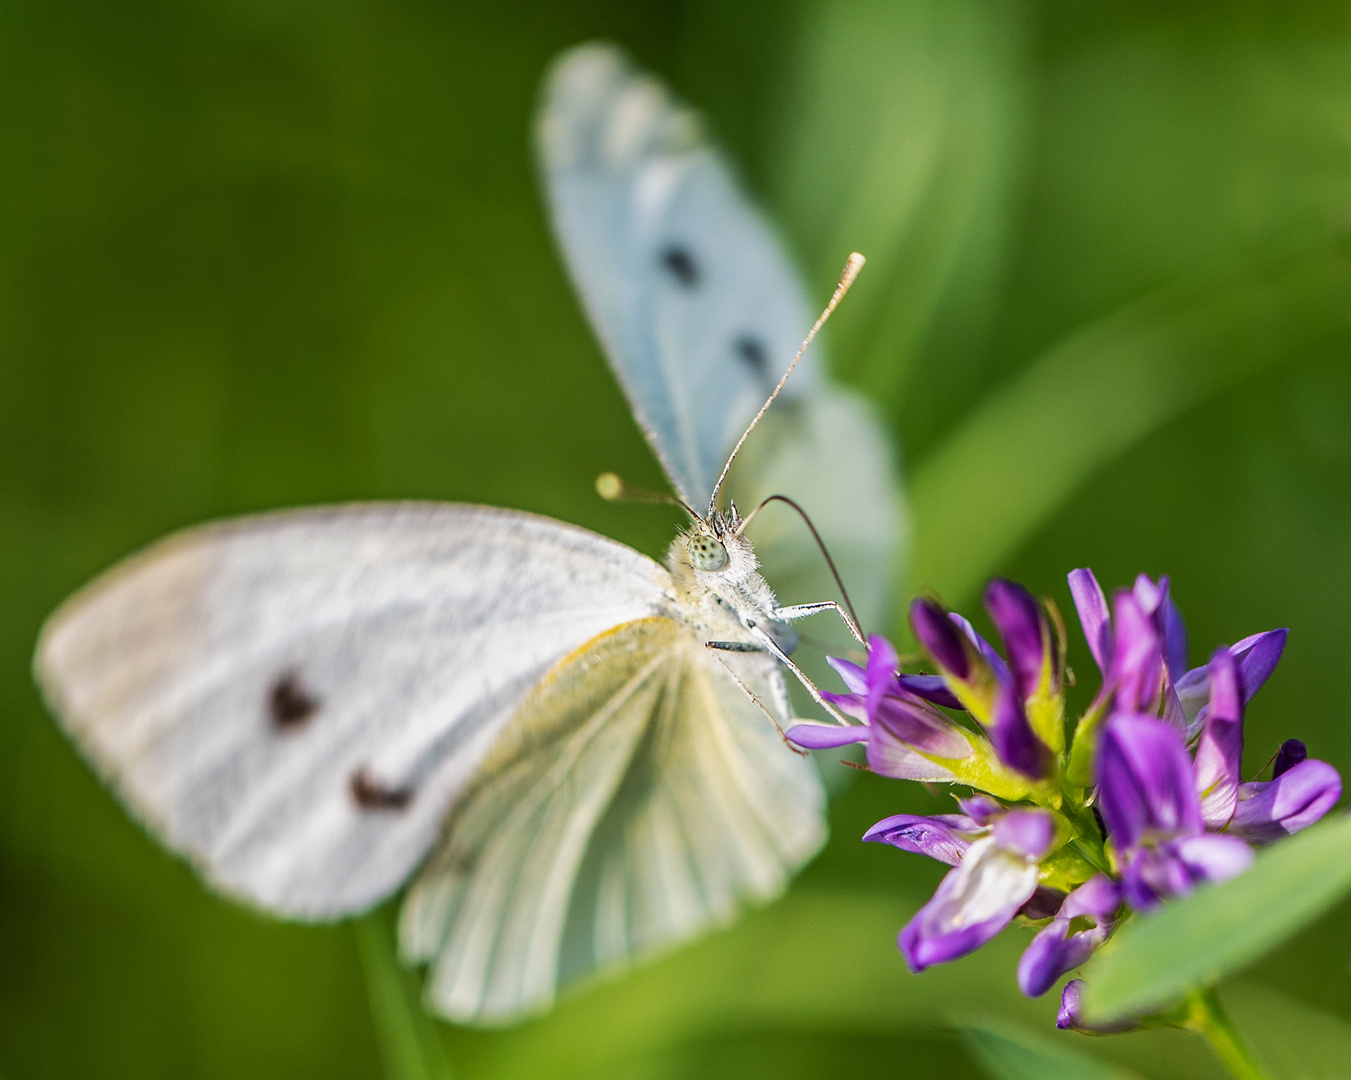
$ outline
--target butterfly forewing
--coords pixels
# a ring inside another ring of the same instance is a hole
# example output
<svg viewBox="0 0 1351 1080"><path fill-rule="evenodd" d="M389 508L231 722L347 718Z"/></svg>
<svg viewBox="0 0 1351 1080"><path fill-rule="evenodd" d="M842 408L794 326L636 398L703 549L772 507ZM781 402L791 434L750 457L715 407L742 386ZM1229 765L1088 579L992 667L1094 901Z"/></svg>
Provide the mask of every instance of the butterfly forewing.
<svg viewBox="0 0 1351 1080"><path fill-rule="evenodd" d="M730 168L703 134L697 114L676 101L659 82L638 70L613 46L589 43L560 56L546 80L536 136L555 230L579 295L652 447L681 497L701 511L732 446L782 374L811 323L813 314L791 261L768 224L741 190ZM744 509L772 493L790 494L814 517L855 595L865 626L883 626L906 527L888 438L865 400L821 376L819 343L809 351L731 474L729 491ZM794 603L838 597L837 589L807 530L777 510L753 527L757 550L772 584Z"/></svg>
<svg viewBox="0 0 1351 1080"><path fill-rule="evenodd" d="M558 659L606 628L665 610L669 580L663 568L633 550L593 534L528 514L450 504L373 504L272 514L194 529L161 542L99 579L63 606L44 629L36 661L37 674L51 706L106 780L153 830L197 865L223 891L282 914L320 920L363 909L402 884L440 833L445 813L522 698Z"/></svg>
<svg viewBox="0 0 1351 1080"><path fill-rule="evenodd" d="M447 835L410 892L403 914L400 937L408 958L433 962L427 990L431 1007L452 1018L483 1023L503 1022L549 1005L560 983L654 952L731 918L746 901L772 898L824 839L821 789L810 764L787 752L774 728L681 620L649 617L600 635L562 662L526 699L450 819ZM780 710L785 696L780 674L762 658L738 658L740 678Z"/></svg>
<svg viewBox="0 0 1351 1080"><path fill-rule="evenodd" d="M702 135L696 114L675 102L657 81L636 71L613 46L590 45L571 50L557 62L546 84L538 125L538 144L556 231L579 294L651 444L681 496L696 507L705 506L730 448L775 384L811 324L812 314L786 254L763 218L740 191L726 163ZM809 359L787 392L790 398L808 391L816 377Z"/></svg>

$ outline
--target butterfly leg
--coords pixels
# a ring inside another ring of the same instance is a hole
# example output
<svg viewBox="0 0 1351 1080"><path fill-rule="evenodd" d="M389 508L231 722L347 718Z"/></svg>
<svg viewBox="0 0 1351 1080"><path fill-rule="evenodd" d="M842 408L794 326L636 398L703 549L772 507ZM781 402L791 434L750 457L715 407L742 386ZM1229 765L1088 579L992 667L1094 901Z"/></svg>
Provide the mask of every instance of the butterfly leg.
<svg viewBox="0 0 1351 1080"><path fill-rule="evenodd" d="M783 728L773 713L758 696L737 674L730 665L719 657L718 661L730 677L752 702L772 723L785 745L798 756L807 756L806 751L793 744L788 738ZM705 647L715 651L723 651L744 653L749 652L764 652L760 647L751 643L722 641L710 641L705 643Z"/></svg>
<svg viewBox="0 0 1351 1080"><path fill-rule="evenodd" d="M861 644L867 645L860 629L848 612L838 603L834 601L819 602L795 605L779 608L773 613L776 619L787 622L802 618L828 610L834 610L840 617L854 638Z"/></svg>
<svg viewBox="0 0 1351 1080"><path fill-rule="evenodd" d="M788 655L765 630L752 623L747 626L751 634L762 647L782 663L798 680L817 704L821 706L837 723L848 727L850 723L835 706L825 700L810 678L794 663Z"/></svg>

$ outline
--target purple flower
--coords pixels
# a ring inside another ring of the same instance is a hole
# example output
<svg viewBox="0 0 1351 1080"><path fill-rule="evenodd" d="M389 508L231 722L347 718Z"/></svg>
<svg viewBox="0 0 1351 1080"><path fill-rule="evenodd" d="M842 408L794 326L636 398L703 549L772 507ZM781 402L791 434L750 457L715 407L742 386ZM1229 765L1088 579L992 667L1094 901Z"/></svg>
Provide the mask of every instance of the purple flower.
<svg viewBox="0 0 1351 1080"><path fill-rule="evenodd" d="M1041 996L1111 937L1122 905L1146 912L1204 882L1221 882L1242 873L1253 861L1252 845L1270 843L1318 821L1341 797L1341 777L1325 762L1309 759L1303 743L1290 739L1278 751L1270 781L1242 781L1245 706L1273 671L1286 643L1286 630L1267 631L1216 651L1205 666L1187 671L1187 630L1170 594L1169 580L1141 576L1109 601L1090 570L1071 572L1069 585L1103 682L1066 751L1064 732L1064 634L1055 612L1018 584L996 578L984 592L984 603L1006 650L1003 657L964 618L925 598L910 605L911 626L941 674L901 675L890 643L873 637L866 667L832 659L849 692L825 696L861 724L847 727L799 723L788 734L799 746L824 747L864 741L872 770L890 776L945 780L977 789L953 815L894 815L876 823L863 838L928 856L951 867L932 897L899 933L898 946L913 972L965 955L992 939L1017 916L1042 924L1017 966L1019 987L1027 996ZM1064 989L1057 1026L1098 1033L1179 1021L1170 1011L1100 1027L1085 1023L1080 1010L1082 980L1072 980ZM964 727L934 706L965 710L983 731Z"/></svg>
<svg viewBox="0 0 1351 1080"><path fill-rule="evenodd" d="M959 958L986 943L1006 927L1037 890L1040 862L1057 846L1058 830L1051 812L1033 809L1001 809L982 827L977 816L969 814L964 819L981 830L976 839L967 839L975 832L963 823L954 831L958 835L944 834L930 818L930 831L921 841L913 834L914 823L897 830L884 828L894 818L880 823L864 836L939 857L954 855L960 860L942 881L932 898L901 931L897 943L910 969L917 973L932 965ZM966 847L956 853L961 841ZM966 804L965 809L982 811Z"/></svg>
<svg viewBox="0 0 1351 1080"><path fill-rule="evenodd" d="M1113 716L1103 731L1097 757L1098 805L1121 866L1123 895L1133 908L1150 910L1166 897L1187 894L1200 881L1223 881L1240 873L1251 864L1251 849L1237 837L1206 832L1191 762L1179 733L1172 726L1151 716L1124 713Z"/></svg>
<svg viewBox="0 0 1351 1080"><path fill-rule="evenodd" d="M1022 956L1018 969L1018 982L1023 994L1037 998L1051 988L1060 976L1084 963L1095 949L1111 934L1115 913L1121 901L1119 888L1108 878L1100 873L1069 894L1050 923L1039 932ZM1081 928L1075 929L1076 920Z"/></svg>

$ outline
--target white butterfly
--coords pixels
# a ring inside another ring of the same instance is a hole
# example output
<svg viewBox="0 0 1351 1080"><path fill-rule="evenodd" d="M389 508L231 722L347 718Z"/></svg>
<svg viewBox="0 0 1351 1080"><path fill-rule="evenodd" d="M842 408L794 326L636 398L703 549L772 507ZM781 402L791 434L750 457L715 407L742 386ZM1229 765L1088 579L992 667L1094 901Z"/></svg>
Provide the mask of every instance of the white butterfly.
<svg viewBox="0 0 1351 1080"><path fill-rule="evenodd" d="M464 505L364 504L280 512L198 527L167 538L105 573L50 617L37 647L36 677L67 731L134 814L224 893L288 918L325 921L369 909L416 874L403 907L399 938L404 959L429 963L428 1006L452 1020L500 1024L548 1006L561 984L649 953L731 919L744 902L771 899L824 840L822 787L810 763L788 751L766 714L789 717L780 645L792 636L786 623L822 605L780 609L733 511L711 509L725 456L807 328L806 305L782 251L685 110L610 47L586 46L563 56L548 79L540 124L541 157L559 234L577 284L642 425L682 499L709 512L673 542L665 567L609 539L532 514ZM827 515L847 497L845 566L876 590L884 579L896 529L885 443L866 410L806 366L764 439L750 487L803 476L802 502ZM774 547L805 566L785 530Z"/></svg>

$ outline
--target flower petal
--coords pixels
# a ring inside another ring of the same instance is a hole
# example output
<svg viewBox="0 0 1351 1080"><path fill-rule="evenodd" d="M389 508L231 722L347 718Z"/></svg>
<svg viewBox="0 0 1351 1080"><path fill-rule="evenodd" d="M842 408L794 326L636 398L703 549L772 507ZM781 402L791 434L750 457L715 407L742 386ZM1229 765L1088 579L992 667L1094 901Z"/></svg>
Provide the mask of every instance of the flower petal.
<svg viewBox="0 0 1351 1080"><path fill-rule="evenodd" d="M868 741L872 730L866 725L843 725L811 722L800 722L789 727L785 734L789 741L803 748L813 750L835 748L855 743Z"/></svg>
<svg viewBox="0 0 1351 1080"><path fill-rule="evenodd" d="M1187 671L1188 651L1188 638L1185 623L1179 610L1170 595L1165 603L1165 631L1164 638L1167 666L1171 677L1175 680L1179 678Z"/></svg>
<svg viewBox="0 0 1351 1080"><path fill-rule="evenodd" d="M878 822L863 835L864 842L887 843L900 849L924 855L956 867L972 843L987 831L967 816L953 814L928 816L906 815L895 815Z"/></svg>
<svg viewBox="0 0 1351 1080"><path fill-rule="evenodd" d="M1004 643L1015 685L1025 698L1036 691L1042 679L1044 666L1048 658L1049 629L1037 601L1023 586L1007 580L996 578L989 583L984 594L984 604Z"/></svg>
<svg viewBox="0 0 1351 1080"><path fill-rule="evenodd" d="M1175 841L1177 857L1187 866L1195 881L1221 882L1237 876L1247 870L1252 865L1253 855L1251 848L1240 839L1232 835L1209 833L1198 836L1185 837Z"/></svg>
<svg viewBox="0 0 1351 1080"><path fill-rule="evenodd" d="M970 740L955 723L922 701L892 696L881 699L869 717L879 739L885 734L924 754L941 758L962 759L970 756L973 751Z"/></svg>
<svg viewBox="0 0 1351 1080"><path fill-rule="evenodd" d="M1074 1030L1091 1034L1101 1034L1118 1033L1133 1030L1140 1027L1140 1022L1129 1018L1105 1024L1090 1025L1085 1022L1082 1015L1082 993L1086 984L1081 978L1068 982L1062 993L1062 999L1056 1022L1057 1029L1066 1030Z"/></svg>
<svg viewBox="0 0 1351 1080"><path fill-rule="evenodd" d="M1120 891L1116 884L1104 874L1097 874L1071 893L1059 913L1063 917L1070 919L1081 917L1089 917L1100 923L1108 921L1121 903Z"/></svg>
<svg viewBox="0 0 1351 1080"><path fill-rule="evenodd" d="M934 601L918 597L910 604L909 617L911 626L918 640L943 670L958 679L967 679L970 674L970 663L961 633L948 617L948 613Z"/></svg>
<svg viewBox="0 0 1351 1080"><path fill-rule="evenodd" d="M1210 666L1210 707L1204 720L1194 762L1195 781L1206 826L1215 829L1223 828L1234 812L1239 784L1243 744L1243 704L1237 662L1229 649L1220 649L1213 655Z"/></svg>
<svg viewBox="0 0 1351 1080"><path fill-rule="evenodd" d="M874 634L869 636L869 645L866 670L867 687L866 692L869 721L871 721L878 704L885 695L895 692L897 685L898 657L892 644L882 636Z"/></svg>
<svg viewBox="0 0 1351 1080"><path fill-rule="evenodd" d="M1107 602L1104 593L1091 570L1083 568L1070 571L1068 581L1071 592L1089 648L1101 671L1105 674L1110 664L1114 647L1112 629Z"/></svg>
<svg viewBox="0 0 1351 1080"><path fill-rule="evenodd" d="M952 692L942 676L929 675L901 674L898 678L901 687L921 698L943 707L954 709L963 709L961 702Z"/></svg>
<svg viewBox="0 0 1351 1080"><path fill-rule="evenodd" d="M1008 812L1008 808L990 796L978 793L964 798L958 798L957 801L966 814L979 824L983 826L992 824L995 820Z"/></svg>
<svg viewBox="0 0 1351 1080"><path fill-rule="evenodd" d="M1249 636L1232 646L1231 650L1238 661L1244 701L1250 701L1275 669L1283 653L1289 633L1288 629L1283 628Z"/></svg>
<svg viewBox="0 0 1351 1080"><path fill-rule="evenodd" d="M1163 683L1164 669L1161 637L1152 614L1144 609L1133 594L1125 591L1116 594L1113 609L1113 621L1116 639L1109 676L1116 693L1116 707L1122 711L1152 713L1158 709Z"/></svg>
<svg viewBox="0 0 1351 1080"><path fill-rule="evenodd" d="M1152 618L1162 615L1169 591L1169 580L1167 576L1161 577L1157 583L1141 572L1133 582L1132 594L1142 610ZM1156 621L1156 625L1162 627L1162 621Z"/></svg>
<svg viewBox="0 0 1351 1080"><path fill-rule="evenodd" d="M1191 764L1180 734L1172 727L1153 717L1135 714L1115 714L1105 725L1094 766L1099 790L1098 806L1118 852L1136 846L1147 832L1168 835L1200 833L1204 827L1194 786Z"/></svg>
<svg viewBox="0 0 1351 1080"><path fill-rule="evenodd" d="M866 673L865 669L857 664L841 658L827 656L827 662L840 676L851 694L860 695L866 695L868 686Z"/></svg>
<svg viewBox="0 0 1351 1080"><path fill-rule="evenodd" d="M826 691L821 691L822 698L834 705L843 713L859 721L864 724L868 723L868 713L866 696L861 694L837 694Z"/></svg>
<svg viewBox="0 0 1351 1080"><path fill-rule="evenodd" d="M1005 683L998 689L990 730L990 739L1000 759L1011 768L1032 779L1040 779L1046 776L1051 765L1049 749L1035 734L1027 717L1021 696L1011 684Z"/></svg>
<svg viewBox="0 0 1351 1080"><path fill-rule="evenodd" d="M949 961L969 953L995 937L1009 922L1036 890L1038 867L999 846L991 836L971 844L959 865L946 876L929 902L916 914L899 935L898 945L912 971L917 973L934 964Z"/></svg>
<svg viewBox="0 0 1351 1080"><path fill-rule="evenodd" d="M1049 853L1056 839L1056 826L1051 814L1046 811L1037 809L1012 810L995 820L992 827L992 834L999 846L1034 861L1039 861Z"/></svg>
<svg viewBox="0 0 1351 1080"><path fill-rule="evenodd" d="M1115 912L1120 903L1120 891L1106 875L1098 874L1067 896L1051 923L1041 930L1019 960L1018 979L1020 988L1026 996L1037 997L1045 993L1061 975L1085 962L1094 950L1105 941L1111 930ZM1074 919L1092 920L1093 926L1071 934L1071 927Z"/></svg>
<svg viewBox="0 0 1351 1080"><path fill-rule="evenodd" d="M969 620L957 613L951 612L948 617L953 624L958 627L967 640L973 645L980 656L989 664L997 679L1004 680L1008 678L1010 673L1006 662L988 641L974 629Z"/></svg>
<svg viewBox="0 0 1351 1080"><path fill-rule="evenodd" d="M1069 933L1070 920L1054 919L1036 935L1022 955L1017 968L1017 980L1021 992L1027 997L1040 997L1048 991L1062 975L1086 962L1100 943L1091 932Z"/></svg>
<svg viewBox="0 0 1351 1080"><path fill-rule="evenodd" d="M1238 663L1243 702L1245 706L1261 687L1274 669L1283 651L1288 635L1288 629L1280 629L1249 636L1229 648ZM1208 703L1210 694L1209 665L1192 669L1175 678L1175 687L1188 722L1190 734L1195 734L1199 727L1199 721L1204 719L1203 709Z"/></svg>
<svg viewBox="0 0 1351 1080"><path fill-rule="evenodd" d="M1021 957L1017 969L1018 985L1023 994L1029 997L1039 997L1046 993L1063 974L1085 963L1099 943L1091 938L1089 932L1070 934L1070 920L1057 918L1038 932Z"/></svg>
<svg viewBox="0 0 1351 1080"><path fill-rule="evenodd" d="M1237 805L1228 827L1229 833L1254 843L1264 844L1273 842L1313 824L1328 812L1340 798L1342 787L1340 776L1335 767L1316 759L1307 759L1288 768L1271 781L1246 783L1239 788Z"/></svg>

